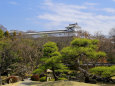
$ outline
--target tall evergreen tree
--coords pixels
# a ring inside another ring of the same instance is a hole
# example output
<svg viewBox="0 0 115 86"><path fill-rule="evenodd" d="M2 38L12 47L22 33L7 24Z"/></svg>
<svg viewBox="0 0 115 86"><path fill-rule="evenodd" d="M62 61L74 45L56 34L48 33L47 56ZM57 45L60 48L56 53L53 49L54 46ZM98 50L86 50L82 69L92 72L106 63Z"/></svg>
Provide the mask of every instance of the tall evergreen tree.
<svg viewBox="0 0 115 86"><path fill-rule="evenodd" d="M106 56L106 54L104 52L98 51L98 40L92 39L77 38L72 41L70 46L69 47L63 48L61 52L62 52L62 55L64 59L64 61L66 64L70 64L72 67L72 69L76 69L81 65L79 64L86 63L92 62L95 66L95 64L98 60L98 59Z"/></svg>
<svg viewBox="0 0 115 86"><path fill-rule="evenodd" d="M55 79L55 81L59 79L58 78L56 75L56 72L62 72L67 71L67 67L61 62L61 55L58 51L58 47L57 47L56 43L52 42L46 42L48 43L44 44L43 53L44 53L42 58L41 59L41 60L43 64L41 64L41 66L35 71L37 72L46 71L47 69L51 69L53 73L53 75Z"/></svg>

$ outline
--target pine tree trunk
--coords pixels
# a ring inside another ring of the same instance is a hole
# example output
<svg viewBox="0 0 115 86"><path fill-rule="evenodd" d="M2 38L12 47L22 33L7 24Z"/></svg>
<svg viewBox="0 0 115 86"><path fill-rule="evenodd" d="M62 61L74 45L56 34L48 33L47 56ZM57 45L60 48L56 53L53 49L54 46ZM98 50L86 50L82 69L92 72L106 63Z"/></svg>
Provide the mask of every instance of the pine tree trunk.
<svg viewBox="0 0 115 86"><path fill-rule="evenodd" d="M55 71L53 66L52 69L52 70L55 81L59 80L58 79L56 76Z"/></svg>

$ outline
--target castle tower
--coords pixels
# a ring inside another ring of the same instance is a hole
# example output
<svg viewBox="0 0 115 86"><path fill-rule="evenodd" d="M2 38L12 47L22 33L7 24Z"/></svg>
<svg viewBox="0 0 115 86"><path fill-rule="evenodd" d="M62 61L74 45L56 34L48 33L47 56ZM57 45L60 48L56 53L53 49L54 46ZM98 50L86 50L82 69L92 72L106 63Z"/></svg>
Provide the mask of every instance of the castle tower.
<svg viewBox="0 0 115 86"><path fill-rule="evenodd" d="M69 31L77 31L81 29L80 25L79 27L77 23L73 24L69 24L69 26L65 28Z"/></svg>

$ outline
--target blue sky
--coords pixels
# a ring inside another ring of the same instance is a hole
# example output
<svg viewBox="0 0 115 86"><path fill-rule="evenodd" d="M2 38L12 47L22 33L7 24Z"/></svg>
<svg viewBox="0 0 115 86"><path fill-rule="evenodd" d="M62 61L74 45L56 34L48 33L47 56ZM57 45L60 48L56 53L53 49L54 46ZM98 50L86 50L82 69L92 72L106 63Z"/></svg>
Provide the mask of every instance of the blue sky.
<svg viewBox="0 0 115 86"><path fill-rule="evenodd" d="M86 30L90 32L90 33L94 33L98 31L100 31L104 34L108 34L108 33L110 29L115 27L115 0L0 0L0 24L4 25L8 30L20 30L24 31L31 30L37 31L56 30L65 29L65 27L69 24L77 22L82 28L84 30Z"/></svg>

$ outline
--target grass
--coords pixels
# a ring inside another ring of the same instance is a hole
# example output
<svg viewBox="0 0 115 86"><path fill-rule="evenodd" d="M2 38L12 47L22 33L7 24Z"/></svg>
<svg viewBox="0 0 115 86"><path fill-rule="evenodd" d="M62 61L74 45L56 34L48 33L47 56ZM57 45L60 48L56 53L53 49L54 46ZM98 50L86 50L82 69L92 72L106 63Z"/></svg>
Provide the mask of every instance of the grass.
<svg viewBox="0 0 115 86"><path fill-rule="evenodd" d="M115 79L115 75L114 77L111 78L114 79Z"/></svg>
<svg viewBox="0 0 115 86"><path fill-rule="evenodd" d="M34 81L30 81L28 82L19 82L12 84L4 85L2 86L115 86L115 84L92 84L80 82L74 81L56 81L44 82ZM21 83L21 85L19 84Z"/></svg>
<svg viewBox="0 0 115 86"><path fill-rule="evenodd" d="M41 85L38 86L99 86L101 85L94 84L90 84L81 82L69 81L57 81L53 82L44 83Z"/></svg>
<svg viewBox="0 0 115 86"><path fill-rule="evenodd" d="M16 82L18 83L14 83L3 85L1 86L20 86L18 84L22 82Z"/></svg>

